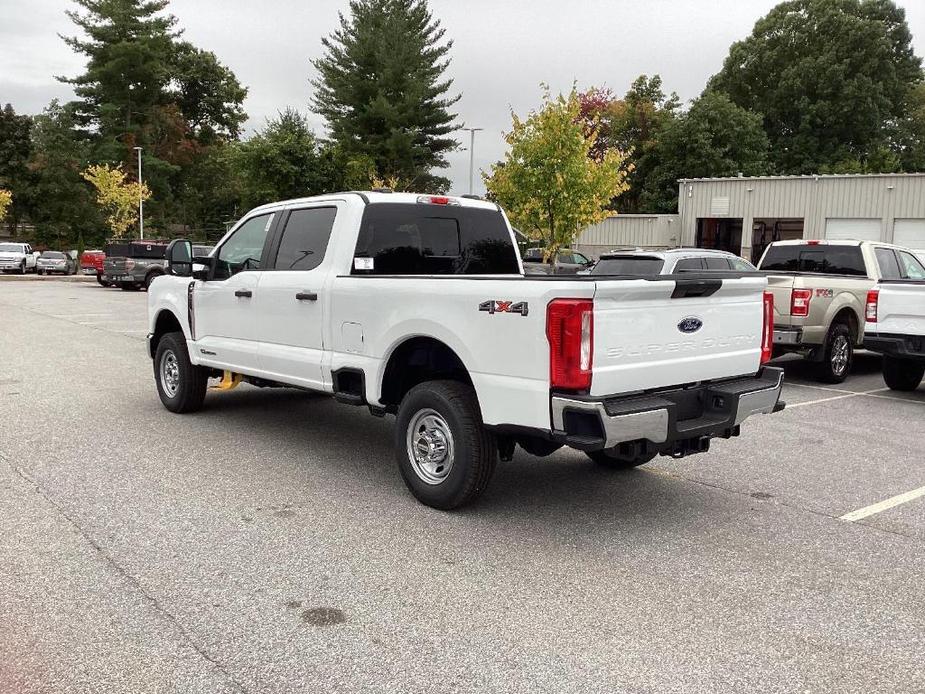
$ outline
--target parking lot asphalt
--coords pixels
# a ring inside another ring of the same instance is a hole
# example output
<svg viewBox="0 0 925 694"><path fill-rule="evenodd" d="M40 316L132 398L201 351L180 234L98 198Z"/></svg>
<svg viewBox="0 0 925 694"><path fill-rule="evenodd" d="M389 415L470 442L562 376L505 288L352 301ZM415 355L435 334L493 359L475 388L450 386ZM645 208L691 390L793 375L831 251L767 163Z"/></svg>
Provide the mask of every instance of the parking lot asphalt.
<svg viewBox="0 0 925 694"><path fill-rule="evenodd" d="M854 374L841 386L821 386L799 360L785 360L787 411L749 420L741 438L715 442L709 454L678 460L662 458L632 472L608 474L569 449L540 460L518 452L511 463L501 463L488 492L476 505L454 513L437 512L414 502L399 479L392 451L393 421L299 391L251 388L209 395L202 412L177 417L159 405L145 348L145 294L50 280L0 283L0 692L795 692L925 692L925 496L849 523L840 517L925 485L925 388L901 396L885 389L876 356L859 353Z"/></svg>

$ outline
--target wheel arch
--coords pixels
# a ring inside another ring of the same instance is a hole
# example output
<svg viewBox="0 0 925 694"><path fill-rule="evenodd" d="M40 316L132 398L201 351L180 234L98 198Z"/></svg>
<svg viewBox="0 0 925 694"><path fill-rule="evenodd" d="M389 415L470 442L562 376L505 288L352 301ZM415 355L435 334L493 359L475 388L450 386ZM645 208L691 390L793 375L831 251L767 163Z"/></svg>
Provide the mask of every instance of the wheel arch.
<svg viewBox="0 0 925 694"><path fill-rule="evenodd" d="M378 400L387 411L394 412L405 393L416 385L429 380L454 380L472 386L473 382L465 363L455 350L440 339L427 335L408 336L394 345L388 354L378 387Z"/></svg>
<svg viewBox="0 0 925 694"><path fill-rule="evenodd" d="M150 356L153 358L160 340L165 334L172 332L180 332L186 336L186 333L181 322L172 310L166 308L159 311L154 320L152 334L151 338L149 342Z"/></svg>

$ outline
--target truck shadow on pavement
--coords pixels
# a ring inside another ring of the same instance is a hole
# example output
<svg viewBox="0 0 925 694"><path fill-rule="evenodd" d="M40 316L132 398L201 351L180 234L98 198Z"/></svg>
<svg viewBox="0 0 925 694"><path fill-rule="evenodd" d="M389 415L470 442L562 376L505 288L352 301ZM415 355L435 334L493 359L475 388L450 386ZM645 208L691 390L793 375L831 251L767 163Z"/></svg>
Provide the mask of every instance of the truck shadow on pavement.
<svg viewBox="0 0 925 694"><path fill-rule="evenodd" d="M193 416L194 427L218 436L221 430L247 431L247 437L257 449L275 449L274 456L261 462L265 466L295 464L310 476L336 480L354 488L349 493L370 495L369 504L378 507L393 507L404 514L413 508L426 514L443 514L419 505L406 490L396 466L394 450L394 417L374 418L363 408L349 408L326 397L284 388L267 391L243 387L232 393L210 394L202 412ZM567 519L572 533L580 529L599 533L601 523L619 522L621 528L651 527L663 530L674 523L685 524L715 512L715 491L645 467L627 471L609 471L596 466L580 452L564 448L545 458L537 458L518 450L511 462L499 462L486 494L472 506L453 512L458 516L548 522L550 531ZM743 498L745 507L751 502Z"/></svg>

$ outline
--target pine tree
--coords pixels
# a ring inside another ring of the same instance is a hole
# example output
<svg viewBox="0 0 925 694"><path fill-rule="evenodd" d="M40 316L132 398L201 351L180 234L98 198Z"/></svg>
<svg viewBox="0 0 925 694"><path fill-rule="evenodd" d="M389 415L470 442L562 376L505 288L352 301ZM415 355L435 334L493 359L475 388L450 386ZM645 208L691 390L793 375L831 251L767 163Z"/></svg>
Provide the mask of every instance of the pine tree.
<svg viewBox="0 0 925 694"><path fill-rule="evenodd" d="M348 156L360 156L372 160L381 179L397 179L402 188L443 192L449 185L448 178L432 175L431 169L447 167L445 154L460 145L451 135L457 128L455 114L448 111L460 97L447 95L453 81L444 77L452 41L444 41L445 30L429 11L425 0L353 0L350 4L350 17L340 16L340 28L322 41L326 55L312 62L321 76L312 82L317 91L313 100L314 109L326 119L331 137Z"/></svg>

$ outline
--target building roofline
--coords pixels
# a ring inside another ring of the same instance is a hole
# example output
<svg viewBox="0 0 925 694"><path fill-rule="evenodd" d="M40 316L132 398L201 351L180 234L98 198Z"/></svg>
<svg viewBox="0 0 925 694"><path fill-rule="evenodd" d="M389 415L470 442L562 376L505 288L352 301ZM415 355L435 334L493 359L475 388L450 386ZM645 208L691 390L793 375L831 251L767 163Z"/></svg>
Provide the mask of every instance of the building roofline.
<svg viewBox="0 0 925 694"><path fill-rule="evenodd" d="M736 176L732 177L700 178L686 178L678 179L678 183L705 182L748 181L775 180L807 180L830 179L863 179L886 178L925 178L925 172L915 172L913 173L887 173L865 174L833 174L787 175L743 177Z"/></svg>

